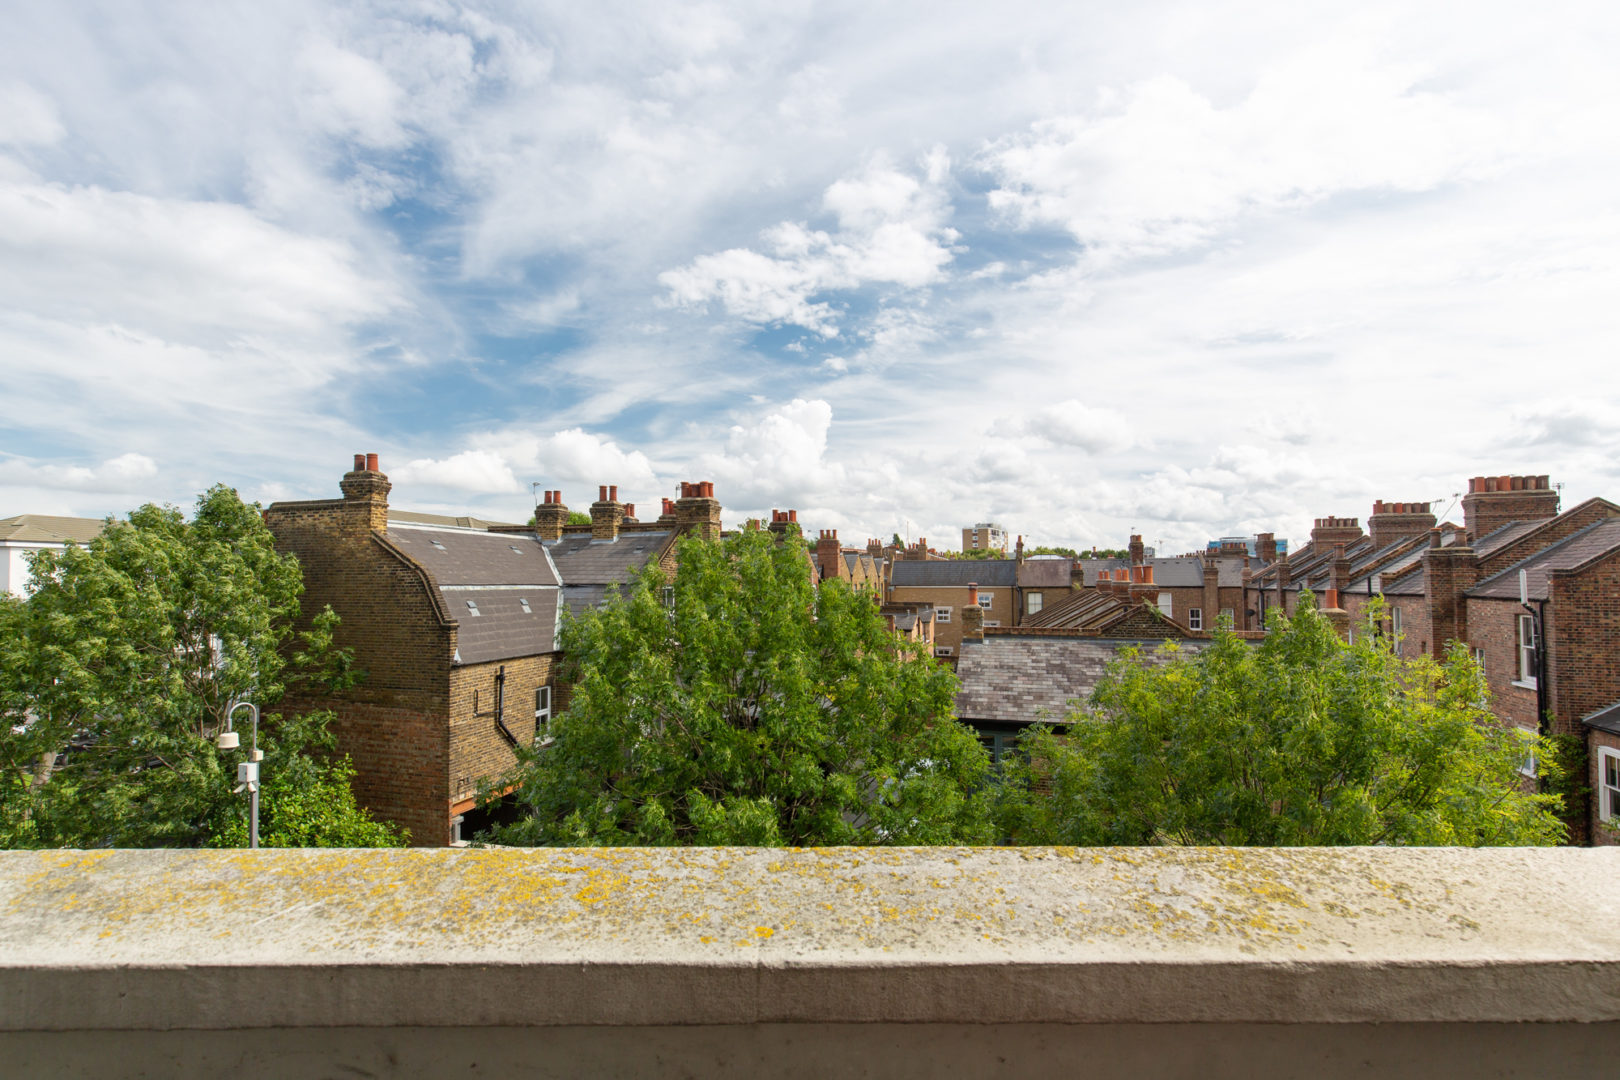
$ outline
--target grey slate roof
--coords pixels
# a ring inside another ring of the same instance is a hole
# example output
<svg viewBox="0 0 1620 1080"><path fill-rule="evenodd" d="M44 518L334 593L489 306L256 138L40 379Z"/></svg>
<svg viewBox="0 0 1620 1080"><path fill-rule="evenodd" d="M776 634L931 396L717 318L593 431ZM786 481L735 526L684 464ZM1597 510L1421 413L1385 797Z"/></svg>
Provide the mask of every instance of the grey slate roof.
<svg viewBox="0 0 1620 1080"><path fill-rule="evenodd" d="M448 607L458 623L457 656L461 663L474 663L554 652L560 590L554 587L535 589L508 588L444 589L443 593ZM467 605L468 601L476 603L479 614L474 617Z"/></svg>
<svg viewBox="0 0 1620 1080"><path fill-rule="evenodd" d="M546 547L563 581L569 585L593 585L624 584L650 560L657 556L672 534L667 530L621 532L615 541L596 541L587 535L568 535L557 541L547 542Z"/></svg>
<svg viewBox="0 0 1620 1080"><path fill-rule="evenodd" d="M1515 599L1519 597L1518 573L1521 569L1526 571L1529 598L1547 600L1549 575L1552 570L1574 568L1598 556L1620 548L1620 518L1608 518L1587 527L1479 583L1467 592L1469 597Z"/></svg>
<svg viewBox="0 0 1620 1080"><path fill-rule="evenodd" d="M511 523L497 522L469 516L443 515L389 508L388 521L406 524L428 525L478 530L484 530L491 527L514 528L522 527Z"/></svg>
<svg viewBox="0 0 1620 1080"><path fill-rule="evenodd" d="M987 588L1015 586L1016 564L1015 560L954 560L928 561L907 559L894 562L891 571L891 585L895 587L965 587L972 582Z"/></svg>
<svg viewBox="0 0 1620 1080"><path fill-rule="evenodd" d="M541 543L530 533L490 533L457 528L397 527L391 525L386 534L389 540L430 572L440 586L493 585L559 585L558 576Z"/></svg>
<svg viewBox="0 0 1620 1080"><path fill-rule="evenodd" d="M1039 559L1027 559L1017 566L1016 577L1018 585L1027 588L1060 588L1069 586L1071 582L1071 560L1067 558L1041 558Z"/></svg>
<svg viewBox="0 0 1620 1080"><path fill-rule="evenodd" d="M1084 586L1094 586L1100 575L1104 575L1116 568L1128 568L1131 564L1129 558L1089 559L1083 558L1078 560L1082 569Z"/></svg>
<svg viewBox="0 0 1620 1080"><path fill-rule="evenodd" d="M1620 735L1620 701L1600 709L1581 718L1581 723L1585 726L1605 731L1613 734Z"/></svg>
<svg viewBox="0 0 1620 1080"><path fill-rule="evenodd" d="M1545 524L1552 519L1534 519L1534 520L1510 522L1477 539L1472 546L1477 555L1489 555L1513 542L1534 529Z"/></svg>
<svg viewBox="0 0 1620 1080"><path fill-rule="evenodd" d="M1108 665L1126 646L1139 645L1149 662L1162 662L1163 655L1156 648L1161 642L1142 643L1120 640L1035 637L1001 635L963 642L956 671L962 687L956 698L957 714L964 721L996 721L1006 723L1061 722L1069 711L1068 701L1086 701ZM1203 646L1182 644L1184 650Z"/></svg>
<svg viewBox="0 0 1620 1080"><path fill-rule="evenodd" d="M562 591L564 602L569 613L575 615L588 608L600 607L606 600L609 585L596 584L598 585L565 585Z"/></svg>

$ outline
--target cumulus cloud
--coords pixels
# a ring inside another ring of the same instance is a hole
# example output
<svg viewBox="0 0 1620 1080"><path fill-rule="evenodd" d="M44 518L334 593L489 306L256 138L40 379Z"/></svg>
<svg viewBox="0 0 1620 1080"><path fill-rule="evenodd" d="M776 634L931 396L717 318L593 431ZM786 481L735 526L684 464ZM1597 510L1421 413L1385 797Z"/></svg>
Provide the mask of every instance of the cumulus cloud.
<svg viewBox="0 0 1620 1080"><path fill-rule="evenodd" d="M19 146L52 144L61 139L65 132L54 103L40 92L21 82L0 83L0 144Z"/></svg>
<svg viewBox="0 0 1620 1080"><path fill-rule="evenodd" d="M950 169L949 158L938 148L924 160L922 179L877 162L859 176L834 182L823 195L822 210L836 218L837 228L831 232L795 222L783 222L762 233L768 254L741 247L699 257L686 266L661 273L658 278L673 305L701 308L718 301L730 315L756 325L797 325L827 338L839 336L839 314L831 302L815 297L878 283L913 290L943 280L958 233L946 224L952 210L944 188Z"/></svg>
<svg viewBox="0 0 1620 1080"><path fill-rule="evenodd" d="M486 451L497 454L530 480L549 487L552 482L569 481L593 485L609 484L647 489L657 484L653 467L648 457L640 450L626 451L613 439L575 427L543 436L510 431L486 435L477 440Z"/></svg>
<svg viewBox="0 0 1620 1080"><path fill-rule="evenodd" d="M795 399L767 412L752 423L733 425L727 434L724 453L702 455L699 465L725 487L723 496L747 507L782 501L806 503L843 487L845 473L842 467L825 459L833 412L826 400Z"/></svg>
<svg viewBox="0 0 1620 1080"><path fill-rule="evenodd" d="M474 493L503 493L523 490L510 467L498 454L480 450L469 450L441 460L429 459L413 460L395 470L393 475L400 483L416 483Z"/></svg>
<svg viewBox="0 0 1620 1080"><path fill-rule="evenodd" d="M126 492L157 475L157 464L151 457L129 451L93 467L34 462L18 458L0 461L0 487L63 489L82 492L111 493Z"/></svg>

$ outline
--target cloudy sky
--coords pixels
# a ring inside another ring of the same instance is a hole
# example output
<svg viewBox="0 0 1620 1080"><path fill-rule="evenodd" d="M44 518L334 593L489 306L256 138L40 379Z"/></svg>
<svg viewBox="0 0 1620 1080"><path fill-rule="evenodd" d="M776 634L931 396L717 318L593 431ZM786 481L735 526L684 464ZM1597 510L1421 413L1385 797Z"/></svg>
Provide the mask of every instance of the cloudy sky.
<svg viewBox="0 0 1620 1080"><path fill-rule="evenodd" d="M355 451L379 451L399 506L524 520L535 482L583 509L603 482L647 508L683 480L714 480L730 523L780 506L853 542L897 532L956 547L960 526L990 517L1040 543L1119 546L1131 530L1180 551L1216 535L1269 529L1300 539L1313 515L1366 515L1373 499L1450 501L1470 474L1551 473L1571 502L1620 492L1620 9L1611 3L882 4L262 3L62 2L11 5L0 45L0 513L112 513L149 500L184 503L218 480L259 501L330 496Z"/></svg>

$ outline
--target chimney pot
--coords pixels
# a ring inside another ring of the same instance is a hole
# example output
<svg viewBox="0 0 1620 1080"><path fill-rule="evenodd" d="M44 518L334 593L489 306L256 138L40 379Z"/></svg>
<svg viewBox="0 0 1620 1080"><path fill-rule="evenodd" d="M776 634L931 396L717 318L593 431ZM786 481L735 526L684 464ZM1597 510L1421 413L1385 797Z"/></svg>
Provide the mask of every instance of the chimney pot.
<svg viewBox="0 0 1620 1080"><path fill-rule="evenodd" d="M635 519L635 505L632 503L626 503L624 506L626 519Z"/></svg>
<svg viewBox="0 0 1620 1080"><path fill-rule="evenodd" d="M364 471L366 466L366 459L364 453L356 453L354 456L354 472Z"/></svg>
<svg viewBox="0 0 1620 1080"><path fill-rule="evenodd" d="M376 472L380 472L379 457L378 453L368 453L365 458L366 468L367 471Z"/></svg>
<svg viewBox="0 0 1620 1080"><path fill-rule="evenodd" d="M976 582L971 582L968 586L968 601L969 605L978 605L979 599L978 586Z"/></svg>

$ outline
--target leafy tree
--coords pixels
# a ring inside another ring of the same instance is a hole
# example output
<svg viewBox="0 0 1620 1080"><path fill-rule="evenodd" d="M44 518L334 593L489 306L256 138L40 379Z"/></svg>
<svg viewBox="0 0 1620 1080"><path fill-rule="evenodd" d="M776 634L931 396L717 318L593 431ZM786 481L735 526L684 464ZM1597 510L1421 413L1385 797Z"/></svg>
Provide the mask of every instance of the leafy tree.
<svg viewBox="0 0 1620 1080"><path fill-rule="evenodd" d="M1382 605L1372 605L1353 645L1344 643L1315 608L1303 608L1292 620L1274 612L1264 641L1254 647L1222 627L1210 647L1194 655L1171 654L1159 665L1128 655L1099 683L1088 706L1070 715L1065 736L1038 728L1023 739L1024 757L1009 769L1002 825L1018 842L1075 844L1300 845L1392 844L1465 846L1557 843L1563 836L1558 796L1526 790L1519 768L1538 743L1494 720L1483 675L1462 646L1455 647L1444 664L1400 659L1375 633Z"/></svg>
<svg viewBox="0 0 1620 1080"><path fill-rule="evenodd" d="M218 751L213 742L233 701L250 698L262 706L276 701L291 683L310 679L336 689L357 677L347 653L332 648L331 634L338 618L327 609L302 633L293 633L303 581L295 558L278 554L255 506L244 505L232 490L219 485L200 497L190 522L176 509L147 505L108 526L88 547L39 552L32 560L35 588L26 602L6 606L4 671L0 679L0 846L195 846L229 828L246 800L232 793L240 751ZM268 713L260 730L266 780L283 773L347 787L345 765L320 755L329 744L323 715L286 722ZM365 838L374 826L356 809L344 822Z"/></svg>
<svg viewBox="0 0 1620 1080"><path fill-rule="evenodd" d="M528 816L495 832L497 842L529 844L763 845L916 844L982 841L992 836L985 754L971 731L952 719L955 675L891 633L870 597L835 581L812 588L802 547L778 542L766 531L748 530L716 543L687 538L678 547L678 568L669 589L656 566L647 568L617 601L564 623L561 646L572 662L572 696L546 744L521 754L516 797Z"/></svg>

